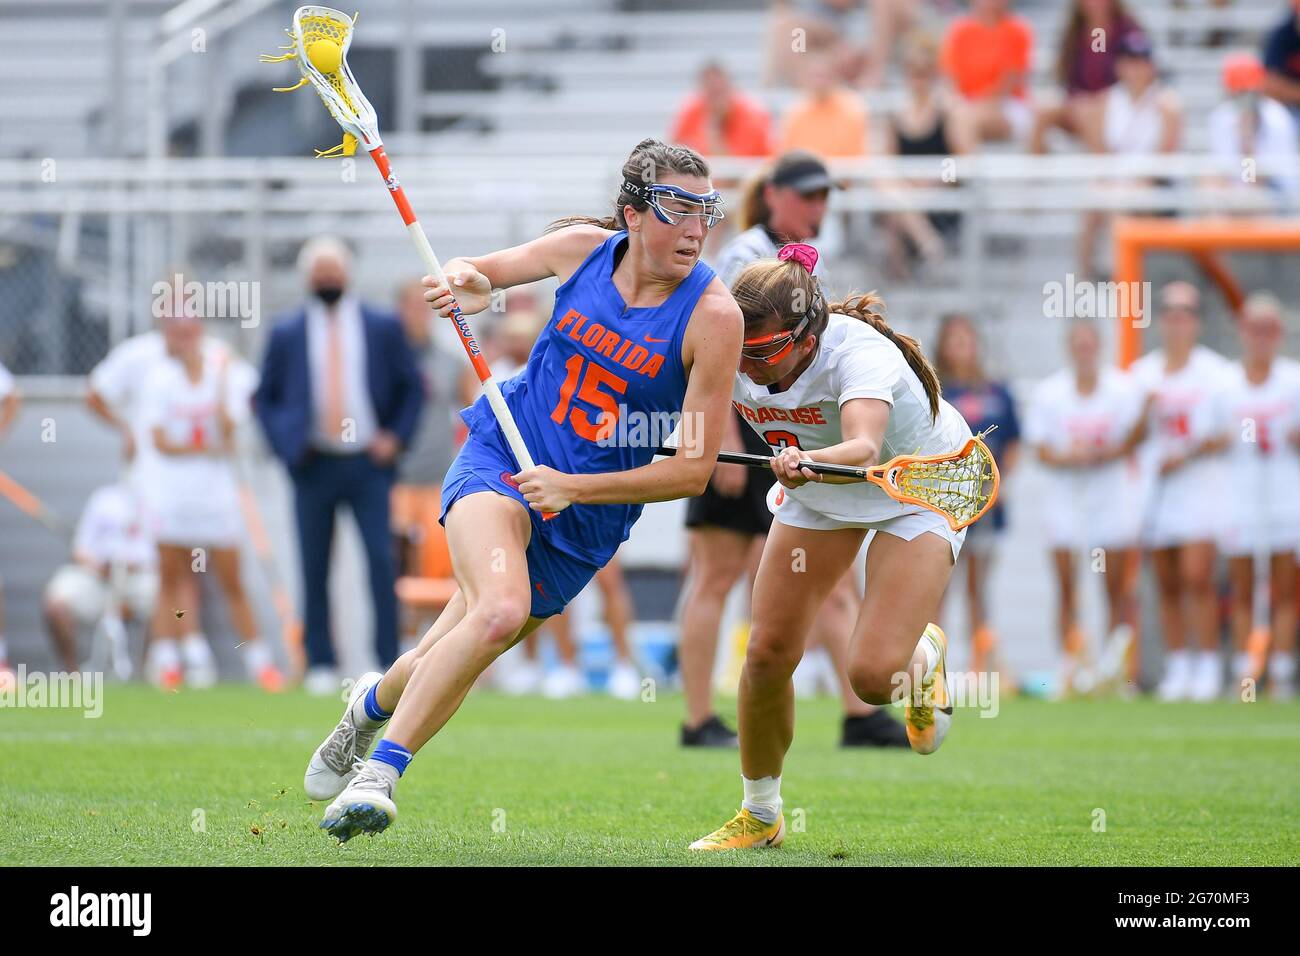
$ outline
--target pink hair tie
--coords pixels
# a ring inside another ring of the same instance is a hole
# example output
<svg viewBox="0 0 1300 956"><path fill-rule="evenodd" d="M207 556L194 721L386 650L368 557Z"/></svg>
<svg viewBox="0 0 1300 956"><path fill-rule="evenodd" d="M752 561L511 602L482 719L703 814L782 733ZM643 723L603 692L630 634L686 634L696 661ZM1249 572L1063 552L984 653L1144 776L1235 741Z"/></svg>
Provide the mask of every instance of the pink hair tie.
<svg viewBox="0 0 1300 956"><path fill-rule="evenodd" d="M780 261L788 261L793 259L803 266L811 275L819 258L817 250L809 244L795 242L784 245L778 252L777 257Z"/></svg>

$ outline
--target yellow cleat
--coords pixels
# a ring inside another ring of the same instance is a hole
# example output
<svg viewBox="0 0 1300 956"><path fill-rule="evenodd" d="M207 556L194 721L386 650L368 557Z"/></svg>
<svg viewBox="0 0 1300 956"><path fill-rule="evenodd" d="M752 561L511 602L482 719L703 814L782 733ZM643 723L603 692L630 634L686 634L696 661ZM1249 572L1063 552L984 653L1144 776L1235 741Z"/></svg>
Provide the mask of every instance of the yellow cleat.
<svg viewBox="0 0 1300 956"><path fill-rule="evenodd" d="M946 635L937 624L932 623L927 626L922 638L931 642L938 652L938 664L923 681L918 694L908 695L905 707L905 726L912 749L919 754L930 754L939 749L951 725L953 710L946 675Z"/></svg>
<svg viewBox="0 0 1300 956"><path fill-rule="evenodd" d="M717 830L691 844L689 850L711 851L741 849L758 849L780 846L784 839L785 831L783 813L773 825L762 822L745 809L741 809L730 821Z"/></svg>

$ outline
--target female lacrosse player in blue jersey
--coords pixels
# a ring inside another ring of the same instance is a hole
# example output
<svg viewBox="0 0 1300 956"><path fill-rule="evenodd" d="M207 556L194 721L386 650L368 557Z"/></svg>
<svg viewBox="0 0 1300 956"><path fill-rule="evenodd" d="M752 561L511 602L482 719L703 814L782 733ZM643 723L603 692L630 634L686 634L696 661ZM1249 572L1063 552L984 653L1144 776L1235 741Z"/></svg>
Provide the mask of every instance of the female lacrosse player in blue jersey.
<svg viewBox="0 0 1300 956"><path fill-rule="evenodd" d="M413 756L450 719L479 675L496 657L568 603L614 554L647 503L701 494L716 463L740 351L743 318L728 291L699 257L709 229L722 215L704 160L691 150L645 139L627 159L614 216L606 220L566 219L532 242L481 257L452 259L445 269L452 291L428 278L426 299L445 317L456 299L466 315L484 310L493 290L553 277L560 279L553 315L535 344L523 373L501 384L502 392L537 466L520 472L485 397L463 412L470 436L442 483L443 518L459 591L416 649L402 656L385 675L365 674L354 687L342 720L311 758L304 784L312 799L332 799L321 825L340 840L383 830L395 820L394 786ZM652 462L657 439L634 445L618 437L655 432L643 425L682 414L685 454ZM388 722L368 761L365 754Z"/></svg>

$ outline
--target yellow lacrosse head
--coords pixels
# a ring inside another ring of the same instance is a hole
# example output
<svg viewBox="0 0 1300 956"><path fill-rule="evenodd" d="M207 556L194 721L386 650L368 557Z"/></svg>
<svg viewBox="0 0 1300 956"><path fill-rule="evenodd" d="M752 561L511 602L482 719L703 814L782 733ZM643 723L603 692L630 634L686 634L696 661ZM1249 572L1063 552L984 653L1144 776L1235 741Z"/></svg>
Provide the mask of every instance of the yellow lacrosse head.
<svg viewBox="0 0 1300 956"><path fill-rule="evenodd" d="M317 152L317 156L353 155L359 142L371 151L381 145L375 111L361 91L348 66L346 57L353 35L355 19L331 8L319 6L302 6L294 13L292 30L286 31L292 45L281 48L291 51L281 56L262 56L262 62L296 61L301 74L300 82L292 87L276 88L277 92L292 91L310 83L344 132L343 143L331 149Z"/></svg>
<svg viewBox="0 0 1300 956"><path fill-rule="evenodd" d="M884 466L885 479L897 490L899 499L925 505L944 514L952 530L957 531L977 521L995 502L1000 483L1000 475L991 452L980 436L975 436L958 452L951 455L922 457L902 456Z"/></svg>

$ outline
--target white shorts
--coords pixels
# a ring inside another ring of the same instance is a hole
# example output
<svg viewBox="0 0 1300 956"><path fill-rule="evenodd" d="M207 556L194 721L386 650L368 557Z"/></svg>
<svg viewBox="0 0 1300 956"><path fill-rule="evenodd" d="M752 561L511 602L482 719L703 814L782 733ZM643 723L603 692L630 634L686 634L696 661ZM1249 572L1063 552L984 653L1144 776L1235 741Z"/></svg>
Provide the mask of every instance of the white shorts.
<svg viewBox="0 0 1300 956"><path fill-rule="evenodd" d="M237 491L233 481L218 472L210 482L178 482L157 488L150 512L154 523L153 537L160 544L184 547L206 546L216 548L233 548L238 546L244 531Z"/></svg>
<svg viewBox="0 0 1300 956"><path fill-rule="evenodd" d="M1107 550L1119 550L1133 547L1137 542L1138 533L1132 512L1121 504L1117 507L1099 508L1080 507L1078 502L1066 500L1048 507L1046 515L1047 535L1050 548L1056 550L1086 551L1096 548Z"/></svg>
<svg viewBox="0 0 1300 956"><path fill-rule="evenodd" d="M1269 554L1274 554L1297 551L1300 540L1300 521L1288 519L1270 522L1263 529L1258 529L1249 522L1235 522L1226 524L1219 538L1219 547L1226 557L1251 557L1260 549Z"/></svg>
<svg viewBox="0 0 1300 956"><path fill-rule="evenodd" d="M788 526L811 530L836 530L852 528L869 529L868 543L876 532L884 532L910 542L924 532L932 532L950 543L954 565L965 540L967 528L954 533L944 517L937 513L921 508L878 521L847 521L827 516L800 503L788 495L783 496L780 503L776 504L777 492L782 486L777 482L767 498L775 519Z"/></svg>
<svg viewBox="0 0 1300 956"><path fill-rule="evenodd" d="M1184 484L1165 483L1154 488L1147 502L1143 519L1142 542L1147 548L1157 549L1175 547L1196 542L1213 541L1219 538L1222 530L1217 510L1205 494Z"/></svg>
<svg viewBox="0 0 1300 956"><path fill-rule="evenodd" d="M45 587L45 599L65 606L79 624L88 626L98 621L105 611L110 592L108 582L85 565L69 564L58 569ZM147 621L153 612L157 591L157 573L148 569L129 570L123 575L120 599L134 621Z"/></svg>

